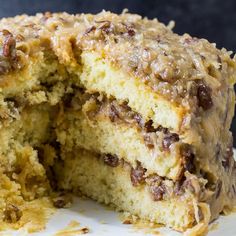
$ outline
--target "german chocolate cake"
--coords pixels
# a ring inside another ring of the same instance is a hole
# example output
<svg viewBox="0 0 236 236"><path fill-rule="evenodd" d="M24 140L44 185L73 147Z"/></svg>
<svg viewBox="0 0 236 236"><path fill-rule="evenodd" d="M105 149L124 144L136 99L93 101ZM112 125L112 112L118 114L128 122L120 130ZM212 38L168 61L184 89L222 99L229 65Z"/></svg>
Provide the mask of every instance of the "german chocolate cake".
<svg viewBox="0 0 236 236"><path fill-rule="evenodd" d="M49 215L51 206L64 207L65 203L60 198L60 194L67 192L85 195L99 202L107 204L145 220L165 225L179 231L185 231L193 235L200 235L207 230L208 223L223 213L230 211L236 203L236 165L233 158L232 135L229 130L234 112L235 97L234 86L236 75L236 60L224 49L220 50L206 40L192 37L188 34L178 35L172 32L173 22L166 26L155 19L150 20L125 11L119 15L104 11L96 15L87 14L47 13L34 16L23 15L0 20L0 196L0 212L1 228L19 228L27 225L33 232L43 227L38 218L40 214L45 216ZM59 201L54 199L59 192Z"/></svg>

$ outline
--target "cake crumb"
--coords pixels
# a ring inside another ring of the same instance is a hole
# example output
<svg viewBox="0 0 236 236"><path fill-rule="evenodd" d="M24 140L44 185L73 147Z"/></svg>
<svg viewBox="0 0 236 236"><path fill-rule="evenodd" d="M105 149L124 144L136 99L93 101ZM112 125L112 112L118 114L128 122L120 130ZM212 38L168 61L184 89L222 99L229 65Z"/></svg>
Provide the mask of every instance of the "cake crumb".
<svg viewBox="0 0 236 236"><path fill-rule="evenodd" d="M219 227L219 223L218 222L216 223L212 223L209 227L209 231L213 231L218 229Z"/></svg>
<svg viewBox="0 0 236 236"><path fill-rule="evenodd" d="M132 224L132 221L129 219L124 220L122 223L125 224Z"/></svg>
<svg viewBox="0 0 236 236"><path fill-rule="evenodd" d="M77 221L74 220L72 221L63 229L59 231L55 234L53 235L56 236L74 236L79 235L86 234L90 232L89 228L87 227L78 228L80 225L81 224Z"/></svg>
<svg viewBox="0 0 236 236"><path fill-rule="evenodd" d="M125 212L120 215L120 218L122 222L122 224L132 224L133 229L132 233L134 231L138 231L142 230L145 234L149 234L161 236L163 235L156 229L163 226L162 224L158 224L156 223L150 222L143 220L140 219L136 216L126 212Z"/></svg>
<svg viewBox="0 0 236 236"><path fill-rule="evenodd" d="M76 221L77 220L72 220L68 225L68 227L75 228L75 227L79 227L80 226L80 222Z"/></svg>
<svg viewBox="0 0 236 236"><path fill-rule="evenodd" d="M100 224L106 224L108 223L103 220L102 221L101 219Z"/></svg>

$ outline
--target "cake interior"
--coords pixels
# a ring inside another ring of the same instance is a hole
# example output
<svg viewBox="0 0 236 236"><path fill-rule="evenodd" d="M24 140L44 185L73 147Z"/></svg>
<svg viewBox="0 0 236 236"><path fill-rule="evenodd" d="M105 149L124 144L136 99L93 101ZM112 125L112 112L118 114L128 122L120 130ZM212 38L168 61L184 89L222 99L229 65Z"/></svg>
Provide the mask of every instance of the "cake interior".
<svg viewBox="0 0 236 236"><path fill-rule="evenodd" d="M195 164L189 145L185 144L177 134L163 126L154 127L151 120L145 121L137 111L131 109L127 100L122 99L118 92L116 97L105 93L102 89L104 84L98 89L86 84L85 75L88 71L79 58L74 68L67 67L56 60L54 55L44 52L44 60L37 66L32 67L31 77L27 83L23 83L14 90L6 89L0 98L1 108L0 115L1 119L0 136L1 144L0 148L1 178L0 185L0 217L3 222L1 228L11 227L16 228L26 225L32 231L43 227L32 214L41 210L46 218L51 211L49 206L64 207L67 203L57 199L57 192L61 197L64 191L84 194L100 202L112 205L119 210L126 210L143 218L160 223L181 231L193 226L200 222L205 220L201 208L194 209L194 197L190 193L198 176L196 193L200 195L204 189L204 196L199 196L202 202L209 201L212 197L221 202L220 183L214 182L210 175L202 174ZM94 74L99 73L105 65L98 64L94 66L94 58L87 54L86 60L90 60ZM173 114L173 120L168 119L167 126L174 126L177 122ZM180 159L184 149L187 154L185 159ZM107 68L109 76L118 76ZM132 105L145 112L145 107L141 108L136 104ZM188 170L188 175L183 175L183 168ZM230 203L226 201L224 207L230 207ZM224 208L216 210L214 217ZM167 120L163 113L160 119ZM18 76L25 77L24 72ZM171 111L170 107L163 110ZM93 84L99 85L99 81ZM142 203L146 206L141 208Z"/></svg>

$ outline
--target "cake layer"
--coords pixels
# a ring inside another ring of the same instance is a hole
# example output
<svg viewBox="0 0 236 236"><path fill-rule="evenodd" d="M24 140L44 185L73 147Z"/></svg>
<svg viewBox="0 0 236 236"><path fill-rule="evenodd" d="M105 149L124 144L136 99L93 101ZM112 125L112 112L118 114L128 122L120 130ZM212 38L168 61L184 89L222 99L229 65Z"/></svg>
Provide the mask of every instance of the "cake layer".
<svg viewBox="0 0 236 236"><path fill-rule="evenodd" d="M178 132L180 129L186 112L184 108L180 107L176 104L169 101L160 96L146 85L139 82L139 81L120 70L111 66L109 62L94 52L88 52L84 51L81 56L83 71L80 77L80 81L88 91L105 93L108 98L112 96L121 101L127 101L129 106L135 111L140 113L146 121L153 120L154 124L158 124Z"/></svg>
<svg viewBox="0 0 236 236"><path fill-rule="evenodd" d="M136 186L133 185L130 178L130 166L126 164L112 167L104 163L104 161L95 154L80 149L75 151L68 153L64 153L63 158L63 162L59 163L55 166L55 171L58 181L59 186L61 189L72 190L74 193L81 194L81 193L98 201L113 206L118 210L127 211L134 215L136 215L142 219L148 220L156 223L160 223L181 231L193 226L200 220L206 216L197 214L205 214L205 212L200 210L195 202L194 197L187 195L177 197L173 197L161 200L161 198L155 199L150 192L150 186L143 184ZM162 194L163 189L156 193L158 196Z"/></svg>
<svg viewBox="0 0 236 236"><path fill-rule="evenodd" d="M180 151L181 144L179 143L173 144L169 151L163 151L161 143L162 139L157 137L155 133L152 134L156 140L155 146L151 148L148 147L141 132L134 126L130 126L124 123L113 123L107 118L103 119L96 116L92 119L88 119L82 112L71 112L66 117L62 124L57 128L57 136L58 140L68 151L73 150L74 146L80 147L100 153L108 153L121 157L126 161L130 162L132 166L136 166L137 162L141 162L143 166L147 169L149 173L156 173L162 176L177 180L183 174L184 170L182 158Z"/></svg>

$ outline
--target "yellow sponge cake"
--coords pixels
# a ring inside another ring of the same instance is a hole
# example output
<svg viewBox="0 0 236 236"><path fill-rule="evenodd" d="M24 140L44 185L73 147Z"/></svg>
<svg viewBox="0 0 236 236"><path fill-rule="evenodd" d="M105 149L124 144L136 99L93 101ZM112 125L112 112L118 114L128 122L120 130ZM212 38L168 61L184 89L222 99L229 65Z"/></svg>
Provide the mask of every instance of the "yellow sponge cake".
<svg viewBox="0 0 236 236"><path fill-rule="evenodd" d="M209 221L217 218L220 213L233 208L236 203L236 165L233 158L232 135L229 129L233 118L235 99L234 87L236 72L236 61L225 49L220 50L206 40L192 37L188 34L178 35L173 32L170 25L166 26L156 19L150 20L137 15L124 12L119 15L104 11L96 15L86 14L48 13L31 16L23 15L0 20L0 210L1 229L27 226L32 232L43 227L43 221L39 224L38 214L47 219L54 207L63 207L64 204L55 203L54 198L57 193L67 191L76 194L83 194L99 202L111 205L117 210L126 211L142 219L163 224L176 230L191 232L196 236L206 232Z"/></svg>

